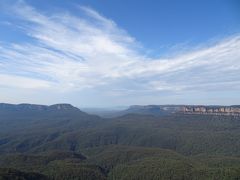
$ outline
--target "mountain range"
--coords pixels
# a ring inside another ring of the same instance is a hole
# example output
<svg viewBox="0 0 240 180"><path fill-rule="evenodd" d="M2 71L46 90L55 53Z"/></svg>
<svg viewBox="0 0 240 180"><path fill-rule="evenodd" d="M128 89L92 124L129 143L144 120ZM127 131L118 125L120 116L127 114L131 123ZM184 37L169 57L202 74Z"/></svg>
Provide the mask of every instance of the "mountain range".
<svg viewBox="0 0 240 180"><path fill-rule="evenodd" d="M28 104L13 105L9 104L0 104L0 179L70 179L124 179L157 179L240 179L240 117L230 114L226 116L218 114L194 114L184 113L181 109L188 106L182 105L166 105L133 106L112 117L105 118L86 113L69 104L58 104L49 106Z"/></svg>

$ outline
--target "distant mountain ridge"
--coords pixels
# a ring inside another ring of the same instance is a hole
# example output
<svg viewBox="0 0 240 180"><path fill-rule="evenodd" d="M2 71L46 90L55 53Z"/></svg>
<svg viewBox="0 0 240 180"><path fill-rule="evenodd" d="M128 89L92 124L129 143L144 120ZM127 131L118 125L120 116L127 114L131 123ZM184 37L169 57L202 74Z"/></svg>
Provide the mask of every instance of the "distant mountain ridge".
<svg viewBox="0 0 240 180"><path fill-rule="evenodd" d="M94 108L82 109L85 111L90 114L94 114L100 116L100 117L109 118L124 116L124 115L131 114L145 115L162 116L169 115L180 111L183 106L184 105L132 105L125 109L120 110L112 109L102 109L94 110Z"/></svg>
<svg viewBox="0 0 240 180"><path fill-rule="evenodd" d="M110 111L101 116L103 117L117 117L129 114L151 115L156 116L163 116L170 115L175 113L194 114L198 114L221 115L240 115L240 105L223 106L219 105L133 105L128 108L124 110L118 111ZM27 104L28 103L16 104L0 103L0 113L11 112L67 112L80 112L84 113L84 112L70 104L64 103L49 105ZM93 113L87 111L87 113L101 115L101 112Z"/></svg>
<svg viewBox="0 0 240 180"><path fill-rule="evenodd" d="M145 114L160 116L163 115L167 115L175 113L181 110L183 106L184 105L134 105L132 106L131 106L126 110L123 112L128 113Z"/></svg>
<svg viewBox="0 0 240 180"><path fill-rule="evenodd" d="M141 114L158 116L174 114L175 113L194 114L199 114L218 115L240 115L240 105L223 106L219 105L207 105L209 106L201 105L134 105L132 106L131 106L127 109L121 112L123 114Z"/></svg>
<svg viewBox="0 0 240 180"><path fill-rule="evenodd" d="M81 110L76 107L75 107L70 104L56 104L48 106L47 105L29 104L25 103L21 104L16 104L0 103L0 110L15 111L27 111L25 110L34 111L40 111L57 110L71 110L79 111Z"/></svg>
<svg viewBox="0 0 240 180"><path fill-rule="evenodd" d="M184 106L181 111L182 112L186 114L203 114L220 115L240 115L240 105L224 106L200 106L196 105L194 106Z"/></svg>

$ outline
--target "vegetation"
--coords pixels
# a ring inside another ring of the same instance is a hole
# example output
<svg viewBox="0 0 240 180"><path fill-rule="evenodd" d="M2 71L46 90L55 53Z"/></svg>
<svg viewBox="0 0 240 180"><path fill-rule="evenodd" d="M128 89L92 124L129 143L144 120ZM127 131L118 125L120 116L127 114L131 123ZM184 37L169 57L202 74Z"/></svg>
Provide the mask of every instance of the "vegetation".
<svg viewBox="0 0 240 180"><path fill-rule="evenodd" d="M0 108L0 179L71 179L139 179L240 179L240 117L230 116L195 115L190 115L176 114L164 116L158 116L130 114L124 115L120 117L104 119L97 116L87 114L75 108L68 107L64 107L60 110L54 107L30 108L29 107L22 109Z"/></svg>
<svg viewBox="0 0 240 180"><path fill-rule="evenodd" d="M29 173L19 171L14 169L6 168L0 168L0 180L34 180L32 179L37 180L47 180L49 179L45 176L41 174L37 173L33 173L27 172Z"/></svg>

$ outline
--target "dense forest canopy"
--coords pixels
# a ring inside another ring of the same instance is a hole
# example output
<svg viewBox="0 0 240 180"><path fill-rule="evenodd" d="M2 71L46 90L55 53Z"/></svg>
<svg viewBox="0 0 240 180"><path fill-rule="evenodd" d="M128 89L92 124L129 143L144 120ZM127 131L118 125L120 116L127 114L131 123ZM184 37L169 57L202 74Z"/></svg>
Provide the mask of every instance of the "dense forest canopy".
<svg viewBox="0 0 240 180"><path fill-rule="evenodd" d="M176 113L166 114L160 116L144 114L125 113L113 118L104 118L94 115L90 115L70 105L62 104L63 105L46 106L24 105L18 106L5 104L0 107L0 177L3 179L15 178L28 179L34 178L43 179L235 179L240 178L240 116L201 115Z"/></svg>

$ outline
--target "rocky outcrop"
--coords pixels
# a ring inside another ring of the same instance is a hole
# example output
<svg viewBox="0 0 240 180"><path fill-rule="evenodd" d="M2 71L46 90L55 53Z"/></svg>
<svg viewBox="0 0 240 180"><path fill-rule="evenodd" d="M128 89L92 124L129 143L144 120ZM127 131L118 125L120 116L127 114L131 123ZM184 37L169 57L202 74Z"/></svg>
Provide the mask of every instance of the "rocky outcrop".
<svg viewBox="0 0 240 180"><path fill-rule="evenodd" d="M234 106L186 106L182 107L181 113L182 112L186 114L203 114L220 115L240 115L240 106L236 106L238 105Z"/></svg>

